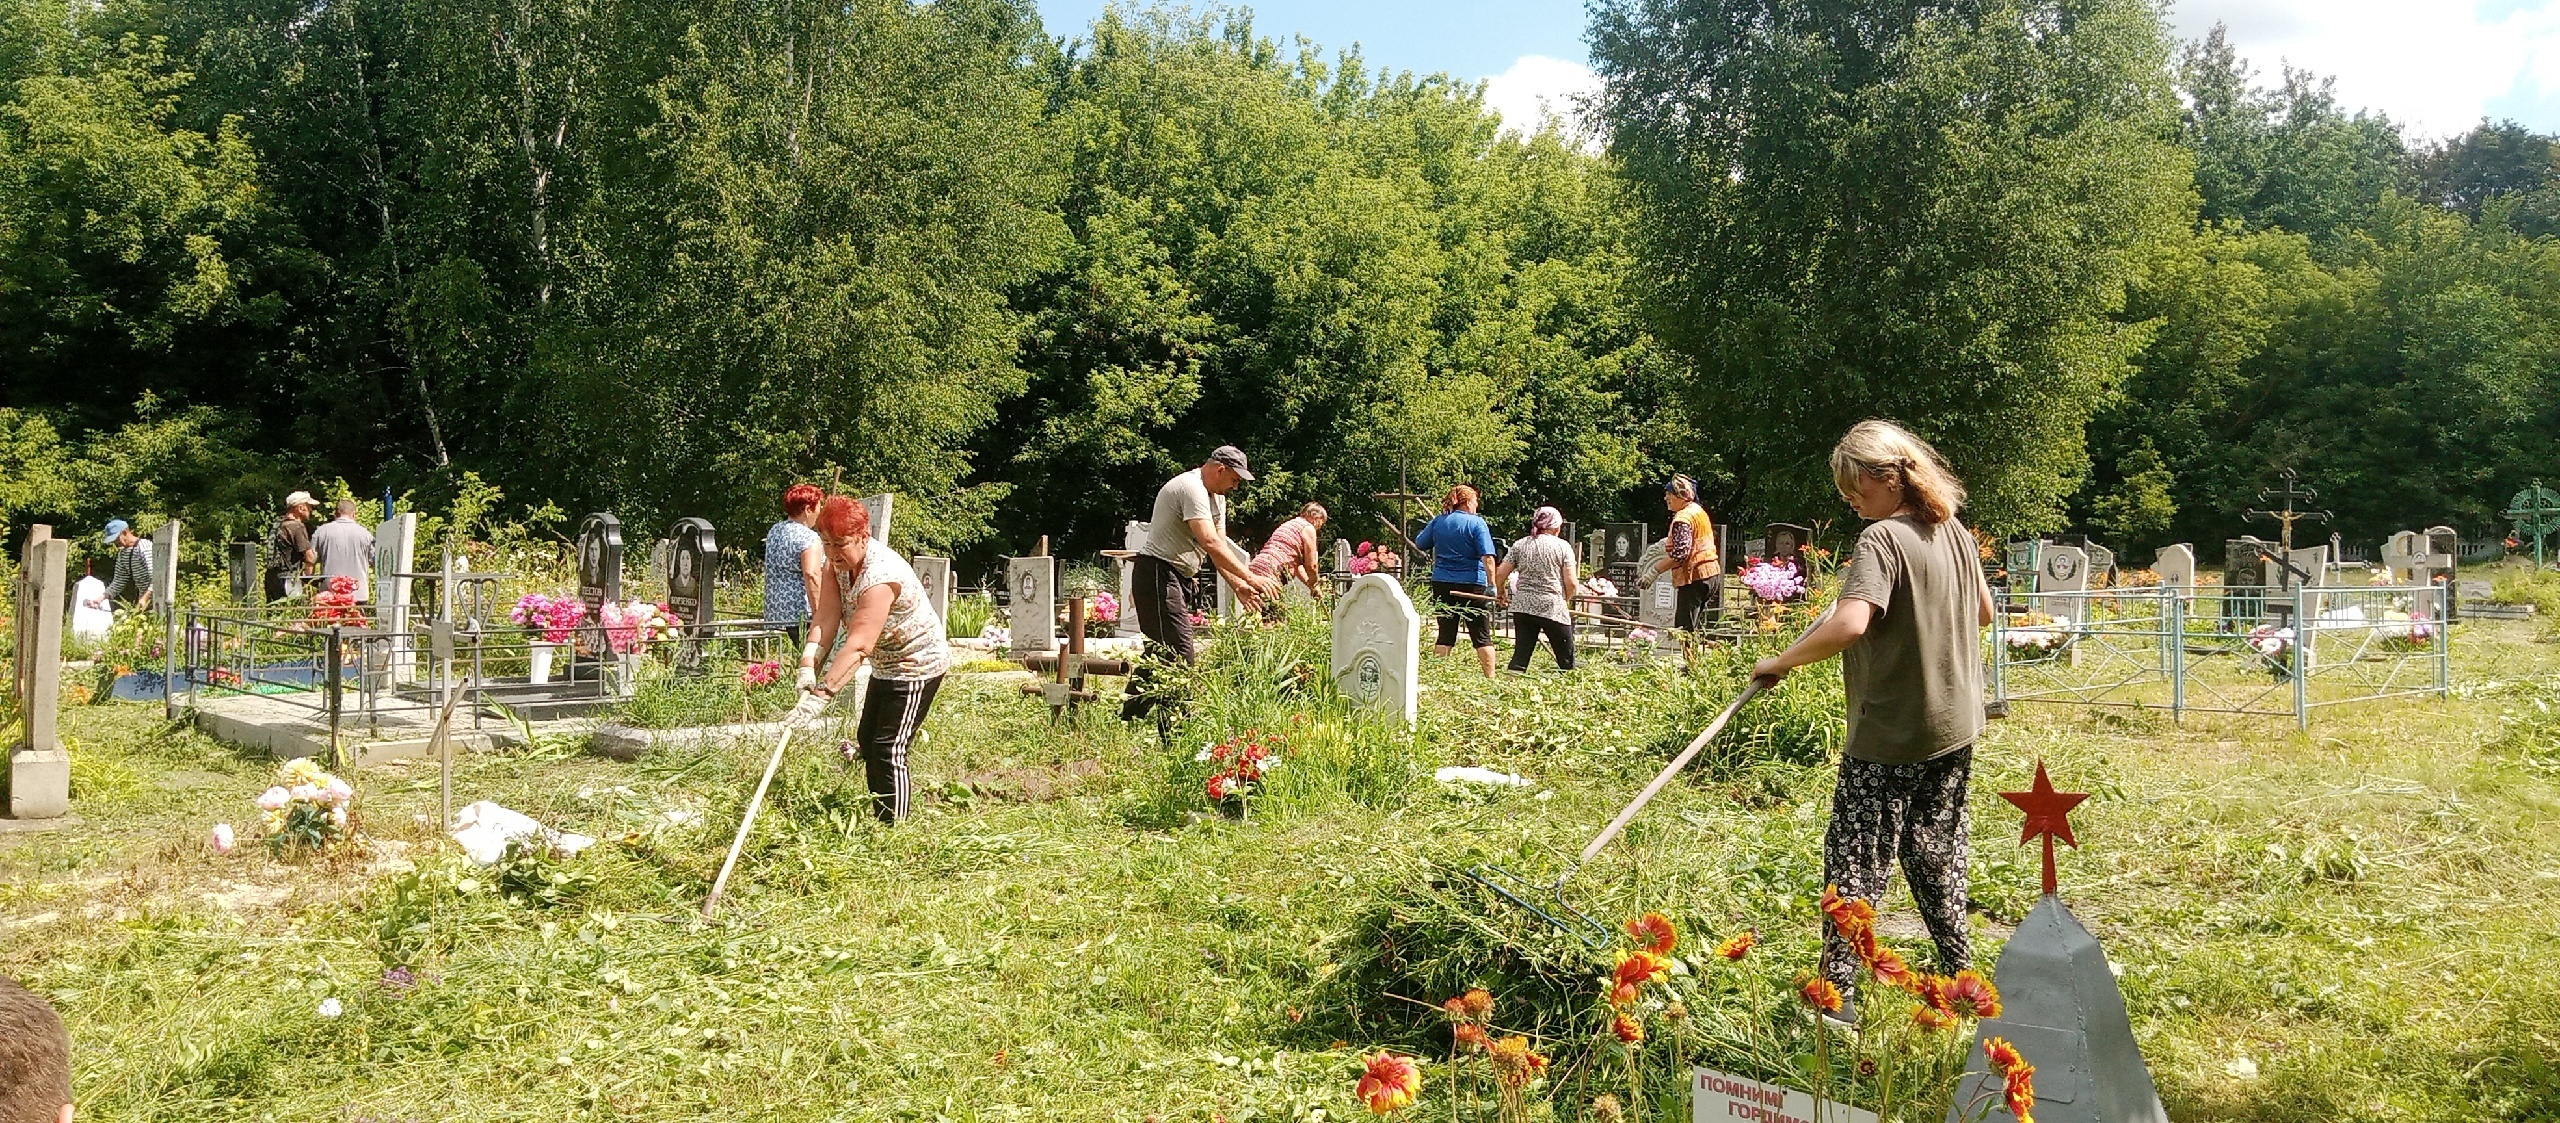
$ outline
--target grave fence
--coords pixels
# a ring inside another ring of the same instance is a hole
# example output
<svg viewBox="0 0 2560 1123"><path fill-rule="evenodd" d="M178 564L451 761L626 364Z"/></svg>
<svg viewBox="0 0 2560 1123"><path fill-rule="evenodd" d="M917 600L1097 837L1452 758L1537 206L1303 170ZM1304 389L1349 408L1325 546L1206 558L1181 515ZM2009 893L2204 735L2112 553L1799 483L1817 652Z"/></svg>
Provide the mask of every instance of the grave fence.
<svg viewBox="0 0 2560 1123"><path fill-rule="evenodd" d="M2289 716L2306 728L2313 710L2330 706L2450 692L2450 634L2443 622L2443 587L2417 586L2180 589L2154 586L2067 592L2009 594L2010 609L1994 614L1987 665L1993 706L2041 703L2166 710L2178 719L2189 713Z"/></svg>

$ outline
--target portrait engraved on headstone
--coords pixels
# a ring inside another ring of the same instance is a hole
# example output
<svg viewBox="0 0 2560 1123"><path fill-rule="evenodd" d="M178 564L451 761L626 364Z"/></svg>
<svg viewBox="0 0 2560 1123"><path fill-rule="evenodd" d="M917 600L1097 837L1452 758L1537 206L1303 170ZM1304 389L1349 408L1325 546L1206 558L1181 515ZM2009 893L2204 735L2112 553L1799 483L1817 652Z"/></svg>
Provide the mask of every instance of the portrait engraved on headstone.
<svg viewBox="0 0 2560 1123"><path fill-rule="evenodd" d="M1397 579L1375 572L1355 579L1334 606L1331 675L1336 687L1355 707L1395 714L1410 726L1417 716L1420 618Z"/></svg>

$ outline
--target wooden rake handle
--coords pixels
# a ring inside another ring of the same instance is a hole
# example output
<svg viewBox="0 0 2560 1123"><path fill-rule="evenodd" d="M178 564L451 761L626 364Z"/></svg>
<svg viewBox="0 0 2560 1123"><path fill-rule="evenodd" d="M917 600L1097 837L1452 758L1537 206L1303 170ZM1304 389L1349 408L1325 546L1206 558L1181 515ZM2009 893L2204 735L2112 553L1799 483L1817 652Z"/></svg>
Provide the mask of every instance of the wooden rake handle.
<svg viewBox="0 0 2560 1123"><path fill-rule="evenodd" d="M1764 689L1760 681L1754 678L1744 689L1683 751L1669 762L1647 786L1583 849L1571 868L1558 881L1558 886L1575 871L1591 860L1630 823L1669 782L1690 763L1721 731L1741 708Z"/></svg>

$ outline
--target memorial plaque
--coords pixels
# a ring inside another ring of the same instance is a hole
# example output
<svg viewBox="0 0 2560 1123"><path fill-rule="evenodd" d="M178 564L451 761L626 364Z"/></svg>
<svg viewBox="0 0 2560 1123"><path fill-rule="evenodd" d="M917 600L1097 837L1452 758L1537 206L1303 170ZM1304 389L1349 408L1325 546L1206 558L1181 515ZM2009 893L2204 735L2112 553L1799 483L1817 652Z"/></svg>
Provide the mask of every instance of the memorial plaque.
<svg viewBox="0 0 2560 1123"><path fill-rule="evenodd" d="M1642 522L1604 523L1605 547L1603 564L1610 568L1621 569L1632 568L1638 565L1649 544L1649 526Z"/></svg>
<svg viewBox="0 0 2560 1123"><path fill-rule="evenodd" d="M665 580L670 607L679 621L691 627L703 627L711 624L716 614L717 569L719 564L719 548L714 527L707 519L688 517L677 521L669 532L671 542Z"/></svg>
<svg viewBox="0 0 2560 1123"><path fill-rule="evenodd" d="M586 605L591 616L600 616L602 604L607 600L622 601L622 569L623 539L619 519L609 513L598 512L589 515L582 522L577 541L577 572L580 598Z"/></svg>
<svg viewBox="0 0 2560 1123"><path fill-rule="evenodd" d="M1332 679L1340 693L1356 708L1395 714L1410 726L1417 716L1420 618L1399 582L1391 576L1373 573L1356 578L1334 607L1331 660Z"/></svg>
<svg viewBox="0 0 2560 1123"><path fill-rule="evenodd" d="M953 583L950 558L919 555L910 559L911 567L917 575L936 617L947 622Z"/></svg>
<svg viewBox="0 0 2560 1123"><path fill-rule="evenodd" d="M1812 532L1811 528L1796 524L1770 523L1764 532L1767 549L1766 557L1771 560L1790 559L1802 567L1804 552L1810 547Z"/></svg>
<svg viewBox="0 0 2560 1123"><path fill-rule="evenodd" d="M1010 637L1009 652L1016 656L1051 653L1055 649L1056 587L1056 558L1044 555L1012 558L1007 564L1007 586L1009 601Z"/></svg>
<svg viewBox="0 0 2560 1123"><path fill-rule="evenodd" d="M871 537L882 544L887 545L894 500L892 494L878 494L863 499L862 504L867 509L870 519Z"/></svg>
<svg viewBox="0 0 2560 1123"><path fill-rule="evenodd" d="M227 568L232 599L235 604L252 604L262 595L263 546L254 540L230 543L227 560Z"/></svg>

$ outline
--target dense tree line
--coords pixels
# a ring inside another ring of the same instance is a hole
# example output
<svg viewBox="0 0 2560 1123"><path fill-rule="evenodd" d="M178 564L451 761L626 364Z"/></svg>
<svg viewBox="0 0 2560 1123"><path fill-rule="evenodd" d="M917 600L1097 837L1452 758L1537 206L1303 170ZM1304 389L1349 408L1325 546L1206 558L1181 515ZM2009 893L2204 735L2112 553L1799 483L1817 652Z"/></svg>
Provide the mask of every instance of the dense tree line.
<svg viewBox="0 0 2560 1123"><path fill-rule="evenodd" d="M1266 468L1238 508L1249 530L1312 497L1377 533L1392 490L1477 482L1498 520L1551 501L1584 519L1657 513L1648 488L1671 469L1698 474L1720 515L1834 518L1820 454L1849 418L1889 413L1939 439L1979 488L1978 517L2004 532L2085 526L2123 547L2218 539L2284 466L2324 488L2353 537L2446 520L2484 532L2507 493L2559 468L2559 192L2550 139L2507 124L2421 147L2297 71L2265 85L2216 37L2179 47L2143 0L1600 0L1592 9L1602 145L1498 132L1474 87L1271 40L1224 13L1113 12L1088 29L1043 29L1026 0L689 0L636 6L612 0L0 0L0 521L183 512L228 531L291 488L333 478L443 503L475 472L525 504L612 508L643 524L699 512L746 536L793 478L899 491L902 544L993 555L1050 534L1062 552L1112 545L1164 475L1231 440Z"/></svg>

